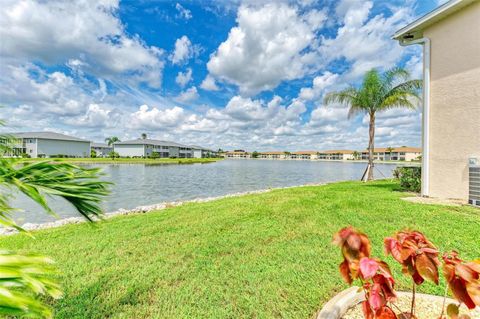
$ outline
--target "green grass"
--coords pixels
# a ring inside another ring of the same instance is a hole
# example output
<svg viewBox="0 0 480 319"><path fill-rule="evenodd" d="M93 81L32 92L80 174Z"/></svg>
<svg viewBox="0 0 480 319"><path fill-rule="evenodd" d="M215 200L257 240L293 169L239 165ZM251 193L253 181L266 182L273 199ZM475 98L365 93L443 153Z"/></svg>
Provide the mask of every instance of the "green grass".
<svg viewBox="0 0 480 319"><path fill-rule="evenodd" d="M146 164L150 165L161 164L183 164L206 163L210 163L218 161L224 158L177 158L173 159L169 158L160 158L156 159L142 158L118 158L114 159L108 158L49 158L49 160L52 160L77 164ZM45 158L36 158L32 159L28 158L29 159L18 159L22 162L39 161L45 160Z"/></svg>
<svg viewBox="0 0 480 319"><path fill-rule="evenodd" d="M480 257L480 210L470 207L454 207L415 204L399 199L407 194L395 191L398 186L395 182L381 181L372 183L346 182L317 187L301 187L198 204L188 204L154 213L110 219L94 227L84 224L36 232L34 240L22 234L1 239L2 248L38 252L51 256L57 261L66 295L63 299L53 303L58 318L311 318L330 297L345 288L337 271L337 266L341 259L338 249L331 244L332 234L342 227L351 224L369 234L374 247L374 254L383 258L382 239L405 227L414 228L424 232L441 250L458 249L466 260ZM405 289L409 282L392 258L386 260L392 265L400 289ZM441 295L444 288L426 284L420 290Z"/></svg>

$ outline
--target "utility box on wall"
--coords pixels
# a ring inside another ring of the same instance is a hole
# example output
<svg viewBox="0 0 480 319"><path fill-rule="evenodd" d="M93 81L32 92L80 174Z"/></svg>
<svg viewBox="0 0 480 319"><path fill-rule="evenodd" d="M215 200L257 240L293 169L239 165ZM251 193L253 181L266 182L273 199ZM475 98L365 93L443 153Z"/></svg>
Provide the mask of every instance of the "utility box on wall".
<svg viewBox="0 0 480 319"><path fill-rule="evenodd" d="M469 204L480 207L480 162L478 158L470 158L469 161Z"/></svg>

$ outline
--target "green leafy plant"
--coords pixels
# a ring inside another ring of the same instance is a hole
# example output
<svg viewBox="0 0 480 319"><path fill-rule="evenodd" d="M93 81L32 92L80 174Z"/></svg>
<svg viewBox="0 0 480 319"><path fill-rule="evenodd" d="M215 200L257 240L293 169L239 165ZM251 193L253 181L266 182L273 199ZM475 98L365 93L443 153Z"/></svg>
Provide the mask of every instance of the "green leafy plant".
<svg viewBox="0 0 480 319"><path fill-rule="evenodd" d="M415 307L416 286L422 284L427 280L439 285L439 272L438 268L441 264L438 257L439 253L437 249L420 231L399 231L392 237L385 238L384 247L387 255L391 254L393 258L401 264L403 273L411 277L413 285L411 309L397 314L393 311L393 307L398 308L395 304L396 294L394 287L395 282L388 266L384 261L370 256L371 246L368 237L350 226L342 229L334 235L333 243L340 246L344 260L339 266L340 275L350 286L354 280L359 280L365 294L365 301L361 304L365 319L396 319L417 318ZM460 259L456 251L443 255L443 273L454 298L470 309L474 309L480 302L480 260L465 262ZM468 319L466 315L459 316L459 305L451 304L447 308L447 315L453 319ZM444 319L444 308L439 319Z"/></svg>
<svg viewBox="0 0 480 319"><path fill-rule="evenodd" d="M400 187L404 190L416 192L420 192L421 188L421 167L415 166L410 166L406 167L398 167L394 170L393 175L395 178L399 179L400 183Z"/></svg>
<svg viewBox="0 0 480 319"><path fill-rule="evenodd" d="M113 160L115 160L115 158L119 158L120 157L118 153L114 151L110 151L108 154L109 157Z"/></svg>
<svg viewBox="0 0 480 319"><path fill-rule="evenodd" d="M157 159L160 158L160 153L158 152L152 152L149 157L149 158L153 159Z"/></svg>

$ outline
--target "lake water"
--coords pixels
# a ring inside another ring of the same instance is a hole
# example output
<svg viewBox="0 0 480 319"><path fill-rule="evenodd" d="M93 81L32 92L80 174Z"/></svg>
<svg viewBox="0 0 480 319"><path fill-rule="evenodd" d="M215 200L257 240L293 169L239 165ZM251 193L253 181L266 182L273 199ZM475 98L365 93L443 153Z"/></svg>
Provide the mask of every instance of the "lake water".
<svg viewBox="0 0 480 319"><path fill-rule="evenodd" d="M104 204L105 211L110 212L121 208L130 209L143 205L155 204L167 201L177 201L208 197L270 188L348 180L360 180L367 163L288 160L224 160L215 163L205 164L177 165L145 165L141 164L95 165L101 166L106 174L105 179L113 182L112 193ZM46 214L34 202L19 196L12 201L13 207L18 207L24 210L15 214L15 218L20 225L26 222L37 223L51 221L55 218ZM52 206L61 217L77 216L69 204L58 200L52 200ZM375 178L391 177L396 164L376 164Z"/></svg>

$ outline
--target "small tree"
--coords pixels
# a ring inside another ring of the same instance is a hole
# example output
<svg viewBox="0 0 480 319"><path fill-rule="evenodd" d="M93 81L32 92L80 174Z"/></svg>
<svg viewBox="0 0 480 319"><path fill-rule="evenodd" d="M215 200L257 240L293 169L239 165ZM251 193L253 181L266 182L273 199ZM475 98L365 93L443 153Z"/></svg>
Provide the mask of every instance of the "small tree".
<svg viewBox="0 0 480 319"><path fill-rule="evenodd" d="M108 145L109 146L110 146L117 142L120 142L120 139L118 137L114 136L110 137L107 137L105 140L105 141Z"/></svg>
<svg viewBox="0 0 480 319"><path fill-rule="evenodd" d="M147 134L146 133L142 133L141 136L142 139L147 139Z"/></svg>
<svg viewBox="0 0 480 319"><path fill-rule="evenodd" d="M258 158L259 154L257 151L253 151L255 152L252 152L252 158Z"/></svg>
<svg viewBox="0 0 480 319"><path fill-rule="evenodd" d="M155 159L161 158L160 157L160 153L158 152L153 152L150 154L150 158Z"/></svg>
<svg viewBox="0 0 480 319"><path fill-rule="evenodd" d="M119 158L120 157L118 153L114 151L110 151L112 152L109 152L108 156L113 160L115 160L115 158Z"/></svg>
<svg viewBox="0 0 480 319"><path fill-rule="evenodd" d="M352 154L355 160L358 160L359 159L361 154L357 151L354 151Z"/></svg>
<svg viewBox="0 0 480 319"><path fill-rule="evenodd" d="M387 147L386 150L386 154L387 152L390 156L389 159L390 157L390 161L391 159L391 155L394 150L394 148L392 147Z"/></svg>
<svg viewBox="0 0 480 319"><path fill-rule="evenodd" d="M92 158L96 158L97 156L97 152L95 150L91 149L90 156Z"/></svg>

